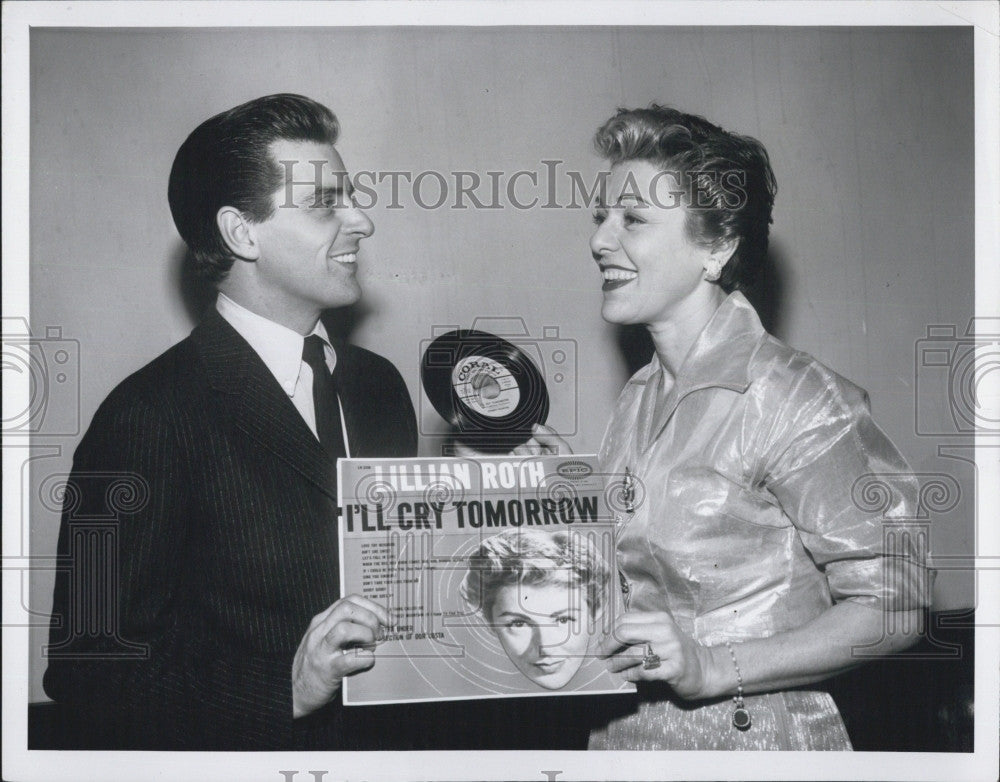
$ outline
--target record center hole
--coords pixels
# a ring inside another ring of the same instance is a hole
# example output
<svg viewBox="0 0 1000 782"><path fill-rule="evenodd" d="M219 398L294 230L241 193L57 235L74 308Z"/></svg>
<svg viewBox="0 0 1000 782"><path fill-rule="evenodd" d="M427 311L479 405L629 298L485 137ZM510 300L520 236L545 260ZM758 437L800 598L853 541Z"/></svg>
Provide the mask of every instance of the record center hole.
<svg viewBox="0 0 1000 782"><path fill-rule="evenodd" d="M495 399L500 395L501 391L500 385L493 377L486 373L480 373L471 378L471 384L474 390L483 398L489 400Z"/></svg>

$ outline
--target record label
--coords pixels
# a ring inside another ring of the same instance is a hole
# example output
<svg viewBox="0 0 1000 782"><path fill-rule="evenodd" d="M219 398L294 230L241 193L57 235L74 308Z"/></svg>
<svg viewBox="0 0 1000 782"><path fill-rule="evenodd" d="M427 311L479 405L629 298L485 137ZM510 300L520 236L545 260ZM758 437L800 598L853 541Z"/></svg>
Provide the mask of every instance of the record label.
<svg viewBox="0 0 1000 782"><path fill-rule="evenodd" d="M508 369L497 361L488 357L473 354L468 356L455 367L452 373L452 384L459 402L477 413L492 418L502 418L515 412L521 397L520 389L516 380Z"/></svg>
<svg viewBox="0 0 1000 782"><path fill-rule="evenodd" d="M421 375L424 388L435 409L453 426L458 437L464 441L476 440L477 448L489 442L508 450L530 438L533 424L545 422L549 404L544 379L533 361L518 347L496 335L474 330L456 330L438 337L427 348L421 362Z"/></svg>

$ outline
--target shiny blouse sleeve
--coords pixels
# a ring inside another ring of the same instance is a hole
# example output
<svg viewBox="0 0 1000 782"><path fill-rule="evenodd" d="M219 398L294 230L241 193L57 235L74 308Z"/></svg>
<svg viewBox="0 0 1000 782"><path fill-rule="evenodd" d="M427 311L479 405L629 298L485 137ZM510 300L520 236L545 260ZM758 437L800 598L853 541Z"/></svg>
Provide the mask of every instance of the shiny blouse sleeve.
<svg viewBox="0 0 1000 782"><path fill-rule="evenodd" d="M763 481L797 529L803 543L818 566L824 570L834 601L852 600L874 604L878 600L886 610L908 610L929 605L931 598L931 574L927 567L927 526L916 523L919 484L893 444L872 420L866 392L814 362L797 375L790 388L783 389L780 413L771 421L761 470Z"/></svg>

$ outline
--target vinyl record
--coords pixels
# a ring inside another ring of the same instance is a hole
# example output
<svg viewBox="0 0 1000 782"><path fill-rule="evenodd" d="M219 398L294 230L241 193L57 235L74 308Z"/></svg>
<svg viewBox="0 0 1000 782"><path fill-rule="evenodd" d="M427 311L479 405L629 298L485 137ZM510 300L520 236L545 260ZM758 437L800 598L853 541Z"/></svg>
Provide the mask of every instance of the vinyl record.
<svg viewBox="0 0 1000 782"><path fill-rule="evenodd" d="M519 348L502 338L486 332L457 329L435 339L425 352L421 362L421 378L427 396L439 414L455 428L458 438L476 444L489 440L509 449L529 439L534 424L545 422L550 406L544 380L534 362Z"/></svg>

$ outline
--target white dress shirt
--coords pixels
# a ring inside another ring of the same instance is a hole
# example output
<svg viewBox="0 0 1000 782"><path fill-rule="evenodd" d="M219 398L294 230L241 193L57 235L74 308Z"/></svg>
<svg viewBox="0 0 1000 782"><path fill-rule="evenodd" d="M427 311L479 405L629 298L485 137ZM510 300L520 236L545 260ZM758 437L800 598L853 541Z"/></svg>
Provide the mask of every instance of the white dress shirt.
<svg viewBox="0 0 1000 782"><path fill-rule="evenodd" d="M318 438L312 389L313 371L302 359L305 337L293 330L250 311L220 292L217 299L216 308L222 316L250 345L274 376L314 435ZM330 372L336 365L337 358L322 321L318 321L310 335L318 335L324 341L324 357ZM350 455L343 412L338 400L346 455Z"/></svg>

